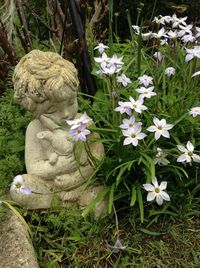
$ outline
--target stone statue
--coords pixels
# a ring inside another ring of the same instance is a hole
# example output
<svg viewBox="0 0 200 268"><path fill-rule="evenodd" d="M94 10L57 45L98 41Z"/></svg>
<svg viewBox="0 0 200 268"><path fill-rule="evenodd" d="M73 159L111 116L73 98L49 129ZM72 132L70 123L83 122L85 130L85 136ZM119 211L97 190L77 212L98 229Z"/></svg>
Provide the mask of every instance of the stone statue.
<svg viewBox="0 0 200 268"><path fill-rule="evenodd" d="M79 141L74 143L68 132L70 128L66 121L80 118L83 115L78 113L77 92L79 83L76 69L72 63L64 59L56 53L50 52L42 52L38 50L33 50L22 58L15 68L13 77L14 91L14 100L32 113L34 118L27 127L25 143L25 161L27 173L20 176L20 180L30 189L31 193L27 195L19 191L20 184L17 187L11 186L10 193L12 199L31 209L44 208L50 208L53 199L59 199L63 202L76 202L80 207L84 207L92 201L103 188L102 186L92 186L86 187L87 179L93 175L94 168L86 151ZM93 157L100 160L104 157L104 148L102 144L97 141L99 137L97 133L91 133L87 138L87 144ZM106 199L96 204L94 211L96 217L99 217L105 209L107 203ZM79 159L77 160L77 154Z"/></svg>

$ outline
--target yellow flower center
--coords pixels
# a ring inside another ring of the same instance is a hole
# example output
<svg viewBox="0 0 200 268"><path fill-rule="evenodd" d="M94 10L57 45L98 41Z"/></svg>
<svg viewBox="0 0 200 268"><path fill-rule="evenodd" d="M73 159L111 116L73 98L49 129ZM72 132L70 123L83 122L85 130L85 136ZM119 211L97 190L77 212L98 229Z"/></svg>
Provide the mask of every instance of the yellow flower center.
<svg viewBox="0 0 200 268"><path fill-rule="evenodd" d="M160 193L160 188L158 187L156 187L154 191L156 192L154 193Z"/></svg>
<svg viewBox="0 0 200 268"><path fill-rule="evenodd" d="M190 157L193 155L193 152L189 151L188 154Z"/></svg>
<svg viewBox="0 0 200 268"><path fill-rule="evenodd" d="M15 187L16 185L16 188L20 189L18 188L21 188L21 184L19 183L20 182L16 183Z"/></svg>

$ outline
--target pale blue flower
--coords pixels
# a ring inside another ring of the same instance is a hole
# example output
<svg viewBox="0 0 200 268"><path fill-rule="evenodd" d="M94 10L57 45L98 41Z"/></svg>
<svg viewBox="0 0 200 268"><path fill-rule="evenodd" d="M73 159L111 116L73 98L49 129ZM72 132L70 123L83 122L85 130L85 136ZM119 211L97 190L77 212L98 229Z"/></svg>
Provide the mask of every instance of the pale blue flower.
<svg viewBox="0 0 200 268"><path fill-rule="evenodd" d="M118 239L117 239L114 245L115 246L112 246L108 244L108 247L112 249L113 249L114 254L115 253L117 253L121 250L123 250L128 246L123 246L120 240Z"/></svg>
<svg viewBox="0 0 200 268"><path fill-rule="evenodd" d="M26 185L22 175L17 175L13 180L13 182L12 182L10 190L13 191L14 191L19 194L23 194L30 195L32 193L30 188Z"/></svg>

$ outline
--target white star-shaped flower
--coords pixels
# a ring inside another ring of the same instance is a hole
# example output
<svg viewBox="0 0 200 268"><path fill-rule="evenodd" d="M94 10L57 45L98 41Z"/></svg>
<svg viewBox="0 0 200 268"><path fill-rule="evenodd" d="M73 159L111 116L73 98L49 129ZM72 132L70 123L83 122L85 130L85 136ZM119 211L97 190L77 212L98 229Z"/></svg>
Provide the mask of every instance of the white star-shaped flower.
<svg viewBox="0 0 200 268"><path fill-rule="evenodd" d="M195 162L200 163L200 156L194 153L194 147L193 145L189 140L186 145L186 149L185 147L181 145L177 145L177 146L179 150L180 151L184 153L177 158L177 162L184 162L188 163L192 161L193 160Z"/></svg>
<svg viewBox="0 0 200 268"><path fill-rule="evenodd" d="M117 82L122 84L124 87L128 85L128 84L132 82L131 81L125 74L121 74L123 75L117 77Z"/></svg>
<svg viewBox="0 0 200 268"><path fill-rule="evenodd" d="M153 77L147 75L143 75L143 76L138 77L139 83L140 84L144 85L146 87L150 85L151 84L153 84Z"/></svg>
<svg viewBox="0 0 200 268"><path fill-rule="evenodd" d="M108 46L103 44L104 43L99 43L98 46L95 47L94 50L98 50L101 55L104 51L104 50L108 48Z"/></svg>
<svg viewBox="0 0 200 268"><path fill-rule="evenodd" d="M147 110L147 107L144 105L143 104L144 101L143 98L138 98L138 100L134 100L130 95L129 99L132 104L133 108L132 109L137 113L142 113L143 110Z"/></svg>
<svg viewBox="0 0 200 268"><path fill-rule="evenodd" d="M116 111L121 113L119 114L127 113L129 115L133 114L132 113L133 106L131 102L122 102L120 101L118 102L119 106L114 109Z"/></svg>
<svg viewBox="0 0 200 268"><path fill-rule="evenodd" d="M153 119L154 125L151 126L146 129L151 132L155 132L155 138L157 141L160 137L161 136L166 137L164 138L169 138L170 136L168 130L172 129L174 125L170 124L167 124L165 119L163 119L159 120L158 118L154 117Z"/></svg>
<svg viewBox="0 0 200 268"><path fill-rule="evenodd" d="M190 49L187 48L185 49L187 54L185 58L186 63L187 62L191 60L196 57L199 58L200 58L200 46L196 46Z"/></svg>
<svg viewBox="0 0 200 268"><path fill-rule="evenodd" d="M123 119L123 125L122 123L119 127L122 129L128 129L133 128L137 126L142 126L142 123L140 122L135 122L135 118L136 117L132 116L128 119Z"/></svg>
<svg viewBox="0 0 200 268"><path fill-rule="evenodd" d="M175 69L174 67L169 67L165 69L164 74L168 76L169 77L175 75L176 70Z"/></svg>
<svg viewBox="0 0 200 268"><path fill-rule="evenodd" d="M157 95L154 91L153 93L154 86L148 88L142 87L135 90L140 94L141 99L142 98L151 98L153 96Z"/></svg>
<svg viewBox="0 0 200 268"><path fill-rule="evenodd" d="M98 63L104 63L105 61L105 63L109 62L110 59L104 51L101 56L102 57L94 57L94 60Z"/></svg>
<svg viewBox="0 0 200 268"><path fill-rule="evenodd" d="M142 133L141 130L141 125L138 124L133 127L129 129L123 130L122 132L125 137L123 145L127 145L131 144L136 147L138 144L138 140L141 140L145 138L146 136L146 134Z"/></svg>
<svg viewBox="0 0 200 268"><path fill-rule="evenodd" d="M195 117L199 115L200 115L200 107L192 107L189 112L189 115L193 115L191 116Z"/></svg>
<svg viewBox="0 0 200 268"><path fill-rule="evenodd" d="M153 201L155 198L158 205L162 205L163 204L163 200L168 201L170 201L170 198L166 191L164 191L167 187L167 183L166 181L162 181L159 186L156 176L154 177L152 181L152 184L149 183L143 184L144 189L149 192L147 195L147 201Z"/></svg>

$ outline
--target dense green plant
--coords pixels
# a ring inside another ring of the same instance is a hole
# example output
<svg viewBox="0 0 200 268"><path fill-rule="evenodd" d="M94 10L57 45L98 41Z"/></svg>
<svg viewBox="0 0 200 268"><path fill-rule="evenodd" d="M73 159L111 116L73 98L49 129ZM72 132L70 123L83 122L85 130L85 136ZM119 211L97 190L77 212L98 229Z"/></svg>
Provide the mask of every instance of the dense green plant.
<svg viewBox="0 0 200 268"><path fill-rule="evenodd" d="M185 40L178 37L171 39L167 45L159 44L163 37L155 37L159 27L153 29L155 34L145 42L141 40L146 36L141 33L133 34L133 40L124 44L118 43L112 44L111 49L107 48L106 53L102 54L95 58L96 62L93 73L97 78L99 90L91 103L85 100L84 94L79 98L83 108L94 120L97 127L90 129L99 132L106 150L106 154L103 164L101 163L99 178L109 187L109 212L112 211L113 202L117 201L124 202L132 206L138 203L140 211L141 221L144 221L144 205L144 201L146 193L141 185L151 181L155 175L159 181L167 181L172 203L165 204L163 210L150 212L150 215L163 214L179 215L183 216L191 212L198 203L199 187L199 149L200 142L199 135L200 123L199 116L191 113L192 107L199 107L198 76L192 77L193 73L199 69L198 59L189 60L189 54L193 52L193 46L190 41L185 43L186 50L181 42ZM143 98L144 102L139 104L146 105L145 111L136 111L133 103L141 97L137 90L144 87L138 78L144 75L151 76L151 83L145 87L152 87L156 96ZM145 133L146 137L141 138L131 145L130 139L135 137L138 133L129 134L120 125L132 116L133 116L140 134ZM168 127L169 133L164 133L164 137L154 137L154 133L160 132L160 125L156 131L154 126L154 131L147 129L152 129L153 121L155 117L162 121ZM183 153L184 158L183 147L187 145L188 154L192 157L197 155L198 160L189 159L187 163L179 158ZM131 79L126 81L124 86L118 80L125 72ZM158 154L159 148L163 149L161 158L168 160L167 164L160 161ZM170 76L167 72L168 66L175 72ZM195 146L189 153L189 141ZM158 52L162 53L163 59L158 59ZM117 53L118 57L114 59L112 53ZM116 64L111 64L112 60L116 60ZM126 103L129 108L123 108ZM195 49L199 50L197 44ZM193 210L194 214L199 212Z"/></svg>
<svg viewBox="0 0 200 268"><path fill-rule="evenodd" d="M25 134L25 130L27 125L30 120L30 114L26 112L16 104L14 103L13 94L12 83L11 85L11 78L8 82L8 87L4 95L0 99L0 148L1 146L0 155L0 178L1 176L0 185L0 195L4 193L11 181L12 181L13 177L23 172L25 168L24 163L24 152Z"/></svg>

